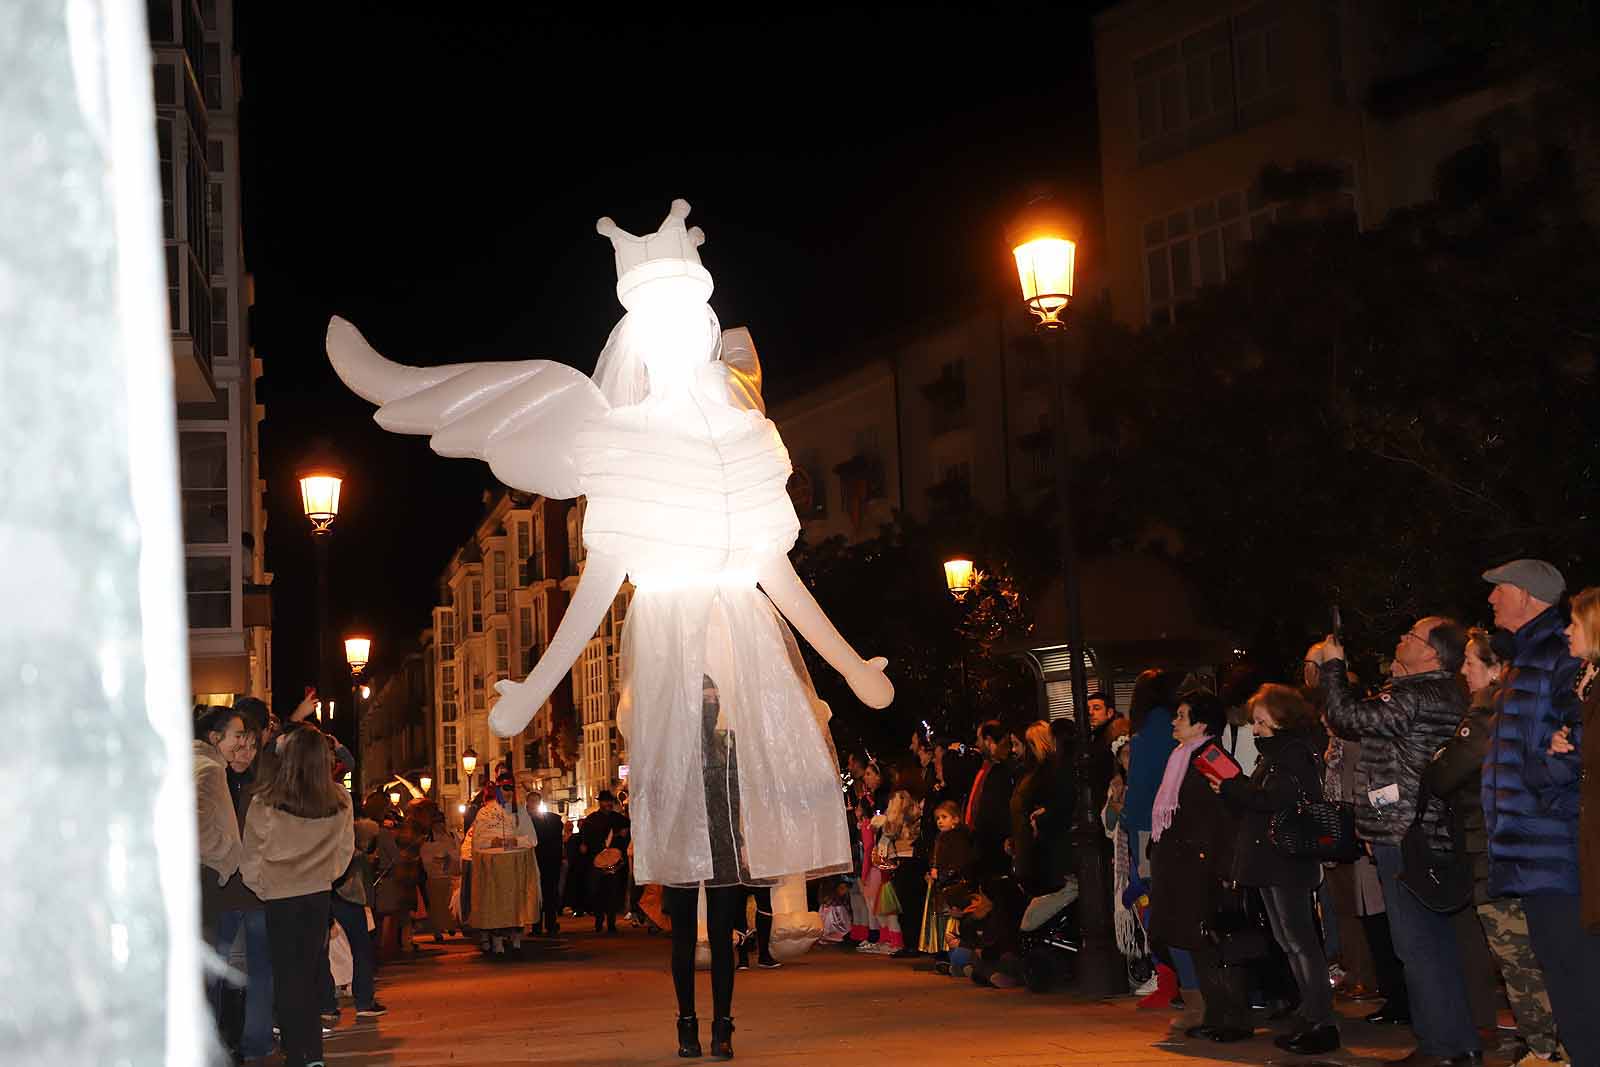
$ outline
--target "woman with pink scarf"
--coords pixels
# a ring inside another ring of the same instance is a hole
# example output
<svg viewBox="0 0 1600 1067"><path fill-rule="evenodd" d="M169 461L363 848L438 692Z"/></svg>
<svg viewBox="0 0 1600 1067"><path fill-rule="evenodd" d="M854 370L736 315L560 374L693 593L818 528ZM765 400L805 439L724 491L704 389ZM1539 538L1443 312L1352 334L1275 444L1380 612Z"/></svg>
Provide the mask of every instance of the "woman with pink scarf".
<svg viewBox="0 0 1600 1067"><path fill-rule="evenodd" d="M1152 831L1150 931L1151 939L1192 952L1205 1005L1203 1023L1188 1030L1188 1035L1225 1043L1252 1036L1246 973L1241 968L1223 966L1216 949L1204 932L1218 910L1222 882L1231 875L1238 820L1191 762L1204 745L1218 736L1226 725L1226 711L1216 696L1207 692L1193 691L1182 695L1173 718L1173 737L1178 744L1169 757L1153 808Z"/></svg>

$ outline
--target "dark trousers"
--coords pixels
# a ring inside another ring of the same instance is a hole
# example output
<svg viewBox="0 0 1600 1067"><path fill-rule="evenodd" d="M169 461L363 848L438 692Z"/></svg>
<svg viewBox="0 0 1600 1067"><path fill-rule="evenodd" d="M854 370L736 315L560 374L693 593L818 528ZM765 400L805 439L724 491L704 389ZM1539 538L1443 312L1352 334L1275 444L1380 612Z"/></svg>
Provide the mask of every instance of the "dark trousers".
<svg viewBox="0 0 1600 1067"><path fill-rule="evenodd" d="M217 1013L226 1044L244 1058L268 1056L273 1050L273 972L264 910L228 910L219 916L214 947L224 960L228 959L238 933L242 929L245 935L247 978L242 1000L243 1013L236 1016L226 1008L239 999L224 980L214 980L211 987L213 1010Z"/></svg>
<svg viewBox="0 0 1600 1067"><path fill-rule="evenodd" d="M926 879L927 865L921 858L907 857L901 859L892 876L892 883L900 903L899 923L907 950L916 950L923 919L923 913L927 895Z"/></svg>
<svg viewBox="0 0 1600 1067"><path fill-rule="evenodd" d="M1249 969L1239 965L1225 966L1212 946L1190 950L1197 971L1197 983L1204 1001L1203 1025L1251 1030L1252 1025L1248 987L1250 979Z"/></svg>
<svg viewBox="0 0 1600 1067"><path fill-rule="evenodd" d="M541 904L544 933L554 935L558 930L558 921L562 905L561 898L561 865L559 861L547 863L540 861Z"/></svg>
<svg viewBox="0 0 1600 1067"><path fill-rule="evenodd" d="M1544 975L1545 984L1561 1041L1569 1053L1573 1067L1600 1067L1600 935L1586 931L1581 923L1580 898L1575 894L1524 896L1521 901L1527 918L1530 940Z"/></svg>
<svg viewBox="0 0 1600 1067"><path fill-rule="evenodd" d="M365 908L341 897L336 893L330 897L330 917L341 926L349 943L352 956L352 993L358 1010L370 1007L375 1000L375 949L371 935L367 927ZM326 951L322 956L321 1010L332 1012L338 1010L337 990L334 984Z"/></svg>
<svg viewBox="0 0 1600 1067"><path fill-rule="evenodd" d="M1316 926L1313 908L1313 890L1269 887L1260 890L1274 939L1284 952L1300 998L1299 1014L1309 1024L1314 1026L1334 1022L1332 990L1328 978L1328 967Z"/></svg>
<svg viewBox="0 0 1600 1067"><path fill-rule="evenodd" d="M1375 845L1373 851L1395 947L1405 967L1414 1030L1422 1055L1449 1057L1481 1049L1481 1040L1473 1023L1454 918L1428 910L1396 880L1402 864L1399 845Z"/></svg>
<svg viewBox="0 0 1600 1067"><path fill-rule="evenodd" d="M330 893L326 891L265 902L268 941L273 965L275 999L287 1067L299 1067L323 1061L321 1026L317 1002L321 973L325 969Z"/></svg>
<svg viewBox="0 0 1600 1067"><path fill-rule="evenodd" d="M1410 1003L1406 983L1404 968L1395 949L1387 913L1361 916L1361 924L1372 959L1378 992L1384 1001L1384 1007L1393 1014L1405 1018L1410 1018Z"/></svg>
<svg viewBox="0 0 1600 1067"><path fill-rule="evenodd" d="M743 886L706 887L707 905L707 930L711 959L711 974L714 1017L731 1017L735 967L732 935L736 925L737 912L744 900ZM695 952L698 935L698 887L669 887L663 891L665 909L672 922L671 969L680 1016L695 1016Z"/></svg>

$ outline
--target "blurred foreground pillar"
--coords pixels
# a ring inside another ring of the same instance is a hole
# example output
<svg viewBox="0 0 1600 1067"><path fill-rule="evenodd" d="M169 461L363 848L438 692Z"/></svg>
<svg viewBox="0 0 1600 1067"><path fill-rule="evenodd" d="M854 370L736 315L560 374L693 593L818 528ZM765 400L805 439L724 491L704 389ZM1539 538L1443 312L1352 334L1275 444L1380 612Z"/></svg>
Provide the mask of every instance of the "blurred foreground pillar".
<svg viewBox="0 0 1600 1067"><path fill-rule="evenodd" d="M197 935L197 882L187 703L186 646L175 462L174 408L145 5L134 0L8 0L0 6L0 412L0 791L0 1062L10 1067L63 1064L136 1067L201 1064L204 1046Z"/></svg>

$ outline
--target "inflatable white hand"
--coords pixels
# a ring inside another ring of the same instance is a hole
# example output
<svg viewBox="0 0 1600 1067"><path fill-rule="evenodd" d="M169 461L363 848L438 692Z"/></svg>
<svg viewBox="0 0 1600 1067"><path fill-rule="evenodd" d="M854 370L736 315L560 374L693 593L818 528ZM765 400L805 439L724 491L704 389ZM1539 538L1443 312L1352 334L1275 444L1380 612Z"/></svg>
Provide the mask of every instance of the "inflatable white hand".
<svg viewBox="0 0 1600 1067"><path fill-rule="evenodd" d="M626 574L626 569L619 561L593 553L588 556L577 589L553 638L526 681L521 684L504 679L494 685L501 696L489 713L489 726L498 737L510 737L521 732L546 701L594 635L605 613L609 610Z"/></svg>
<svg viewBox="0 0 1600 1067"><path fill-rule="evenodd" d="M852 691L863 704L875 709L886 708L894 699L894 688L885 673L888 662L886 658L880 656L863 662L857 670L852 672L846 679Z"/></svg>

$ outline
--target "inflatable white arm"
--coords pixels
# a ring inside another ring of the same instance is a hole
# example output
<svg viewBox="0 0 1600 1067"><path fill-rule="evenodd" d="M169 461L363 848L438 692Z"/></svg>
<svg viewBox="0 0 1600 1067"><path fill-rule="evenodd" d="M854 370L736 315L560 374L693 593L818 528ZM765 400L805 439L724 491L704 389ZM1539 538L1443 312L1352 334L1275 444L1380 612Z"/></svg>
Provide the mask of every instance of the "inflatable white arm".
<svg viewBox="0 0 1600 1067"><path fill-rule="evenodd" d="M787 555L775 555L760 568L757 577L762 588L782 614L827 662L842 675L858 698L869 707L884 709L893 701L893 686L884 673L888 661L883 656L865 661L838 632L799 577Z"/></svg>
<svg viewBox="0 0 1600 1067"><path fill-rule="evenodd" d="M489 726L498 737L510 737L522 731L573 665L595 633L621 586L626 573L626 567L618 560L590 552L588 556L576 591L549 645L525 682L500 681L494 686L501 697L489 713Z"/></svg>

